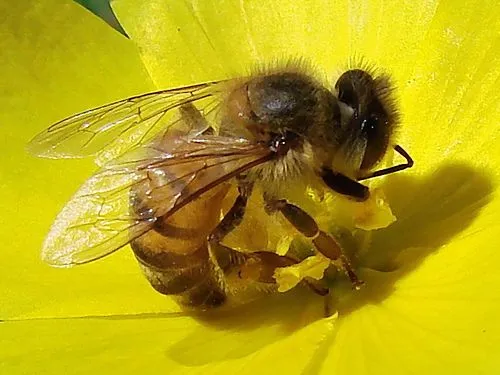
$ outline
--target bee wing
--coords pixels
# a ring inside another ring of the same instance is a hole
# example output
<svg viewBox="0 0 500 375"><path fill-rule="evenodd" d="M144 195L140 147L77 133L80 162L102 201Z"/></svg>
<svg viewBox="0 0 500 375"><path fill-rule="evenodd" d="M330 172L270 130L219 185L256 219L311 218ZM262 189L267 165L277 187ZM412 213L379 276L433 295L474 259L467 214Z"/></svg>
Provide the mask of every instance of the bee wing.
<svg viewBox="0 0 500 375"><path fill-rule="evenodd" d="M37 156L49 158L73 158L97 155L96 162L101 165L137 146L146 143L158 133L173 124L173 109L189 103L201 101L204 107L199 109L205 113L214 110L218 105L219 101L215 94L220 92L223 81L218 81L179 88L154 92L136 96L121 100L71 116L56 123L33 138L28 145L28 151Z"/></svg>
<svg viewBox="0 0 500 375"><path fill-rule="evenodd" d="M207 191L248 169L272 158L272 152L266 147L241 139L213 136L200 136L196 137L174 137L155 141L149 145L135 150L108 164L85 182L56 218L42 249L42 259L55 266L68 266L90 262L110 254L151 229L159 217L172 214Z"/></svg>

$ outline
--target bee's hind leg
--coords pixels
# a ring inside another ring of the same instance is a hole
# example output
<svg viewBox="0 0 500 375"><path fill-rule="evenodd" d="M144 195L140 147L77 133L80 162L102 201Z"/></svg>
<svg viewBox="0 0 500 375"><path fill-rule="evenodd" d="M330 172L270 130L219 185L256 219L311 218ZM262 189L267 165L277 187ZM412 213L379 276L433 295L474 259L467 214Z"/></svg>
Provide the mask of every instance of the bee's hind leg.
<svg viewBox="0 0 500 375"><path fill-rule="evenodd" d="M287 267L299 263L299 261L288 256L284 256L268 251L263 251L246 253L240 252L219 243L211 245L211 251L219 266L225 274L236 272L239 279L270 285L277 287L276 279L273 277L277 268ZM328 296L329 290L322 282L308 278L303 280L303 283L309 287L313 292L321 296Z"/></svg>
<svg viewBox="0 0 500 375"><path fill-rule="evenodd" d="M291 266L298 263L299 261L288 256L282 256L270 251L251 252L247 253L237 251L226 246L221 243L225 236L237 227L242 222L245 212L247 201L254 186L243 178L240 178L238 188L239 194L231 208L213 231L208 238L209 247L211 254L215 259L217 263L224 273L229 273L237 268L239 277L245 279L267 284L276 284L274 277L275 268ZM321 282L311 279L307 279L303 281L308 287L316 293L322 296L328 294L328 290Z"/></svg>

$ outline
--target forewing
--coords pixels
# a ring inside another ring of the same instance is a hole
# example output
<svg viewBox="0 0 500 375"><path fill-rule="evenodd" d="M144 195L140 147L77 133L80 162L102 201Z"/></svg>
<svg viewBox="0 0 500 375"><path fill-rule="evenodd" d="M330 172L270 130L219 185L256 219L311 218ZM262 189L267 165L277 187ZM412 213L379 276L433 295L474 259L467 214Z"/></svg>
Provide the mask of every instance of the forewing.
<svg viewBox="0 0 500 375"><path fill-rule="evenodd" d="M148 231L157 219L153 216L147 217L141 217L130 212L129 205L130 188L139 183L142 177L139 173L128 172L116 170L101 170L85 182L58 215L44 243L42 250L42 259L53 266L68 266L85 263L98 259L111 253L128 243L131 238L135 238Z"/></svg>
<svg viewBox="0 0 500 375"><path fill-rule="evenodd" d="M175 125L176 119L172 110L185 104L197 102L203 116L216 108L219 102L218 95L221 91L224 81L201 84L168 90L164 90L136 96L115 102L71 116L53 125L33 138L28 146L28 150L36 156L51 158L72 158L96 155L99 166L141 144L145 144L160 132L166 130Z"/></svg>
<svg viewBox="0 0 500 375"><path fill-rule="evenodd" d="M56 266L68 266L90 262L110 254L151 229L159 217L172 214L205 192L242 172L271 158L273 154L266 148L242 139L238 139L214 136L200 136L195 138L181 137L162 139L127 154L107 165L86 181L57 217L44 244L41 257L47 262Z"/></svg>

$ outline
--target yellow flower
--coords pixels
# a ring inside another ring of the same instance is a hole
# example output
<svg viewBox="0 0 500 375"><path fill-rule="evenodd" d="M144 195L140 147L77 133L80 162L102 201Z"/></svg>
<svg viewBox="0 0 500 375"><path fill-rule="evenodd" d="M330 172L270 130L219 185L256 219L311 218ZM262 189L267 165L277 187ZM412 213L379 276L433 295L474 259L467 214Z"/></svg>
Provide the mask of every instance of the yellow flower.
<svg viewBox="0 0 500 375"><path fill-rule="evenodd" d="M2 141L1 184L1 230L3 245L1 253L0 368L7 374L106 373L126 374L191 373L236 374L255 373L320 374L491 374L498 373L500 341L500 255L498 238L500 202L496 188L500 180L499 105L500 8L492 1L396 1L383 0L345 1L217 1L117 0L113 5L131 42L73 3L61 0L15 2L0 0L0 43L1 90L0 132ZM253 64L290 56L304 56L330 77L353 56L361 56L390 72L398 85L403 119L399 139L417 161L414 169L386 178L383 188L397 221L386 229L376 230L360 257L361 275L367 284L360 292L351 292L346 282L334 289L338 314L321 320L321 300L311 293L297 291L270 297L226 314L209 314L199 319L176 313L175 303L151 290L140 274L130 251L123 251L94 264L69 270L50 269L39 260L39 248L54 216L93 168L91 162L38 160L24 154L24 146L34 134L65 115L137 93L242 74Z"/></svg>

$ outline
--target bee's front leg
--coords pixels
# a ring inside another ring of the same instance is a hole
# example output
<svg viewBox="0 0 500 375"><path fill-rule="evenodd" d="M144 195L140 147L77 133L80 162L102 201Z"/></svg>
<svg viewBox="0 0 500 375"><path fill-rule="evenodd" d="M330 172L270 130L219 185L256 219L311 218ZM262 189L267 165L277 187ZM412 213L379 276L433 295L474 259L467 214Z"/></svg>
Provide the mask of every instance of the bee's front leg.
<svg viewBox="0 0 500 375"><path fill-rule="evenodd" d="M301 233L312 241L317 250L322 254L335 262L338 262L351 281L354 288L358 289L364 283L357 276L353 270L347 257L343 252L339 243L331 236L320 230L316 222L312 217L299 207L292 204L283 199L273 199L264 195L266 203L266 208L268 212L274 212L278 211L282 213L287 220Z"/></svg>
<svg viewBox="0 0 500 375"><path fill-rule="evenodd" d="M357 201L365 201L369 198L370 194L368 187L344 175L327 168L323 168L321 173L321 177L326 185L331 189L336 192L340 194L345 195L354 199Z"/></svg>

